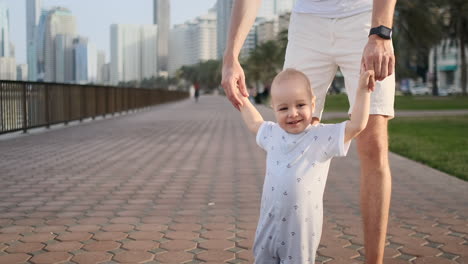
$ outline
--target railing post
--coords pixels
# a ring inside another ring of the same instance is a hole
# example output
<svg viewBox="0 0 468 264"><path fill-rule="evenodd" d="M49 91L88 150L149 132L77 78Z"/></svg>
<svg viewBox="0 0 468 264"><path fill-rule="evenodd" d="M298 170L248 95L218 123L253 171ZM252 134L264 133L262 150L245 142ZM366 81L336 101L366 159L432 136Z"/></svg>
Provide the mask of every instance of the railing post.
<svg viewBox="0 0 468 264"><path fill-rule="evenodd" d="M113 114L113 117L117 109L117 88L115 87L113 87L113 96L114 94L113 98L114 104L112 116Z"/></svg>
<svg viewBox="0 0 468 264"><path fill-rule="evenodd" d="M23 106L22 104L23 116L23 133L27 133L27 115L26 110L27 112L26 101L26 85L27 84L23 83L23 89L22 100Z"/></svg>
<svg viewBox="0 0 468 264"><path fill-rule="evenodd" d="M64 103L65 105L65 101L68 105L68 107L63 106L65 107L63 108L67 108L67 112L64 124L67 125L68 125L69 120L71 120L71 109L70 90L70 86L68 86L64 93L65 93Z"/></svg>
<svg viewBox="0 0 468 264"><path fill-rule="evenodd" d="M82 122L84 113L84 97L83 86L80 85L79 87L80 95L80 122Z"/></svg>
<svg viewBox="0 0 468 264"><path fill-rule="evenodd" d="M92 118L93 120L95 119L98 107L97 98L97 90L96 86L93 86L94 93L95 107Z"/></svg>
<svg viewBox="0 0 468 264"><path fill-rule="evenodd" d="M104 117L108 114L109 110L108 103L109 98L109 94L108 92L109 88L108 87L104 87L104 101L105 107L103 117Z"/></svg>
<svg viewBox="0 0 468 264"><path fill-rule="evenodd" d="M49 104L49 86L47 85L45 85L45 111L46 127L49 128L50 126L50 121Z"/></svg>
<svg viewBox="0 0 468 264"><path fill-rule="evenodd" d="M3 88L4 84L2 83L0 83L0 132L5 132L3 131L7 129L4 128L4 120L3 97Z"/></svg>

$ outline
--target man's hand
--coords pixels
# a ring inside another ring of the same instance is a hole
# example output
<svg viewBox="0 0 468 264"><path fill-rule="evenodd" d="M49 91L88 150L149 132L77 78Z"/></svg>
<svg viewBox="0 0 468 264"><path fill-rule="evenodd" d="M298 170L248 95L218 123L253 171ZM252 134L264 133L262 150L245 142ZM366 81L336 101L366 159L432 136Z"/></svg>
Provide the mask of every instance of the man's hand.
<svg viewBox="0 0 468 264"><path fill-rule="evenodd" d="M227 97L232 104L236 109L240 110L240 108L243 104L241 98L238 96L244 96L247 97L249 96L246 88L244 72L238 60L236 59L231 60L225 59L223 63L222 74L222 79L221 84L225 92ZM238 92L239 90L241 95Z"/></svg>
<svg viewBox="0 0 468 264"><path fill-rule="evenodd" d="M393 74L395 65L395 60L394 53L392 45L391 40L383 39L376 35L370 35L368 42L364 49L362 59L363 71L372 70L375 72L375 80L381 81L385 79L389 75Z"/></svg>

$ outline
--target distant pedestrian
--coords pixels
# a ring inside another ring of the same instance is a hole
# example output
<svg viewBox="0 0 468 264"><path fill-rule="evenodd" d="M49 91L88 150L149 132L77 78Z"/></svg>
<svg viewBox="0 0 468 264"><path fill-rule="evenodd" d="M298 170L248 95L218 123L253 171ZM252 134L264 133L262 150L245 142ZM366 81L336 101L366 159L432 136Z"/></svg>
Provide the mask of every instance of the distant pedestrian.
<svg viewBox="0 0 468 264"><path fill-rule="evenodd" d="M195 93L195 100L197 103L200 95L200 86L198 82L196 82L194 83Z"/></svg>

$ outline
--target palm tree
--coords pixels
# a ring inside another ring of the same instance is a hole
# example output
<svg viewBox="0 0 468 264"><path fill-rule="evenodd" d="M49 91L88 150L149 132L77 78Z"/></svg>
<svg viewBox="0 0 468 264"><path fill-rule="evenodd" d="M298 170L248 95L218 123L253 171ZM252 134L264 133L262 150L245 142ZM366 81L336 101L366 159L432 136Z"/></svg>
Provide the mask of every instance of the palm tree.
<svg viewBox="0 0 468 264"><path fill-rule="evenodd" d="M396 73L398 79L412 77L421 76L424 80L429 65L428 61L430 50L438 44L439 44L442 38L442 26L440 22L440 13L436 0L400 0L396 6L394 24L394 40L396 60ZM438 90L436 80L437 76L433 76L433 95L438 95Z"/></svg>
<svg viewBox="0 0 468 264"><path fill-rule="evenodd" d="M467 93L467 74L466 49L468 45L468 2L465 0L452 0L447 2L443 1L442 4L442 15L445 21L446 20L445 26L446 37L456 40L456 44L457 44L460 51L461 69L461 77L460 81L462 90L464 95L468 94Z"/></svg>
<svg viewBox="0 0 468 264"><path fill-rule="evenodd" d="M275 75L280 71L283 65L284 56L280 47L275 41L271 40L263 43L258 46L252 51L247 59L243 63L244 68L246 72L247 78L251 80L256 82L260 81L264 84L270 84Z"/></svg>

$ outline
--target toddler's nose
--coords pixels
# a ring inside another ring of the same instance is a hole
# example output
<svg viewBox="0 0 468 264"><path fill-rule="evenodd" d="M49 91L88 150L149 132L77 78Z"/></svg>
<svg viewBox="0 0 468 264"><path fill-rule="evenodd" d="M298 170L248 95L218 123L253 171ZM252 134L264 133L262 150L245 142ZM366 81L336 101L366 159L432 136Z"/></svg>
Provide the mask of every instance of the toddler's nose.
<svg viewBox="0 0 468 264"><path fill-rule="evenodd" d="M289 116L292 117L296 117L298 113L297 109L293 108L291 108L291 110L289 112Z"/></svg>

